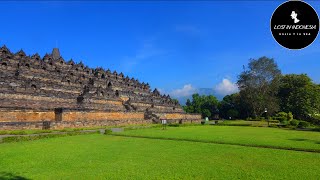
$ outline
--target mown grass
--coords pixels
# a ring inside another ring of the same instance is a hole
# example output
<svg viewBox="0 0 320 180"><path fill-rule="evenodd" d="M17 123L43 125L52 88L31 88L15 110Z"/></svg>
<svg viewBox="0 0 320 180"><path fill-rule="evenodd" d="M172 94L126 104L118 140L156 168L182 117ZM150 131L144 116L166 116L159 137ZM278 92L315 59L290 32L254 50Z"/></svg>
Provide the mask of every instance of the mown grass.
<svg viewBox="0 0 320 180"><path fill-rule="evenodd" d="M222 121L220 120L218 124L218 125L229 126L245 126L262 127L266 127L268 126L268 122L266 121L254 121L238 120L226 120Z"/></svg>
<svg viewBox="0 0 320 180"><path fill-rule="evenodd" d="M29 130L0 130L0 135L22 135L39 134L47 133L64 132L75 132L85 130L90 130L99 129L97 128L65 128L67 129L57 130L40 130L42 129L36 130L31 129Z"/></svg>
<svg viewBox="0 0 320 180"><path fill-rule="evenodd" d="M224 126L212 126L206 125L204 126L198 126L176 127L168 127L165 131L160 128L132 130L116 133L112 133L117 135L117 134L129 136L136 136L158 138L162 138L179 139L199 141L207 142L233 144L238 144L243 145L280 148L295 149L310 151L315 151L320 152L320 132L301 131L274 128L252 127Z"/></svg>
<svg viewBox="0 0 320 180"><path fill-rule="evenodd" d="M318 179L320 171L318 167L320 159L320 153L312 153L236 146L190 142L157 140L151 139L134 138L110 136L94 134L90 135L63 137L26 142L0 144L0 180L1 174L22 177L32 179Z"/></svg>
<svg viewBox="0 0 320 180"><path fill-rule="evenodd" d="M16 130L0 130L0 135L20 135L39 134L45 133L64 132L74 132L88 130L94 130L110 128L119 128L119 127L127 129L135 129L146 128L159 127L159 125L155 124L144 124L140 125L132 125L114 126L104 126L90 127L72 128L56 129L47 130L37 129Z"/></svg>
<svg viewBox="0 0 320 180"><path fill-rule="evenodd" d="M33 135L19 136L14 136L4 137L0 139L0 143L21 142L19 141L30 141L42 139L49 138L63 137L68 136L83 135L90 134L101 133L98 131L92 131L88 132L74 131L75 132L71 132L56 134L45 134Z"/></svg>

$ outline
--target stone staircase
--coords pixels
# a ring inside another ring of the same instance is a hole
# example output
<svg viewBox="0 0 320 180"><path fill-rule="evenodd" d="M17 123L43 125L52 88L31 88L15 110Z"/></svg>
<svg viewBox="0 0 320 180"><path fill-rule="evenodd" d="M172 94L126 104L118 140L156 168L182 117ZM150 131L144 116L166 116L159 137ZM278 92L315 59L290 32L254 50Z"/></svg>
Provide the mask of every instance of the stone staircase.
<svg viewBox="0 0 320 180"><path fill-rule="evenodd" d="M123 101L122 103L124 107L125 107L127 111L136 111L137 109L135 106L131 104L130 99L126 101Z"/></svg>
<svg viewBox="0 0 320 180"><path fill-rule="evenodd" d="M160 124L161 122L160 117L155 114L151 111L150 111L147 109L144 115L144 119L149 120L153 120L151 121L155 124Z"/></svg>

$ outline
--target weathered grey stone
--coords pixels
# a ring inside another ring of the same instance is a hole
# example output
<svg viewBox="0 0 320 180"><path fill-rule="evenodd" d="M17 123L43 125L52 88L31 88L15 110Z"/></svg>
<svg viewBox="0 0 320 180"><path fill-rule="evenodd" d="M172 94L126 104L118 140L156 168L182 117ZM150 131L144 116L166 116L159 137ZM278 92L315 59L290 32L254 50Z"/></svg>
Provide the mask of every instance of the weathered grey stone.
<svg viewBox="0 0 320 180"><path fill-rule="evenodd" d="M76 64L73 60L66 62L60 55L59 49L54 48L52 54L47 54L41 59L38 53L28 57L22 50L14 54L4 45L0 50L0 122L21 122L21 123L9 125L21 128L25 127L32 128L54 128L56 123L61 123L67 126L74 126L113 125L124 123L124 119L117 115L110 121L102 123L105 119L104 117L96 117L90 116L89 122L85 122L76 120L82 115L72 116L63 116L63 113L70 111L87 113L92 112L131 112L144 113L143 121L157 123L160 117L156 114L168 115L169 114L172 119L186 117L180 105L175 103L168 95L161 95L157 89L151 91L149 83L139 82L136 78L131 78L115 71L113 73L100 67L94 69L86 66L81 62ZM28 124L22 124L22 122L35 122L36 121L40 122L33 125ZM191 119L200 119L198 115ZM103 120L97 124L94 120ZM9 127L1 124L0 129L4 127ZM68 123L64 123L67 117ZM138 116L136 120L141 120ZM181 114L179 115L170 115L171 114Z"/></svg>

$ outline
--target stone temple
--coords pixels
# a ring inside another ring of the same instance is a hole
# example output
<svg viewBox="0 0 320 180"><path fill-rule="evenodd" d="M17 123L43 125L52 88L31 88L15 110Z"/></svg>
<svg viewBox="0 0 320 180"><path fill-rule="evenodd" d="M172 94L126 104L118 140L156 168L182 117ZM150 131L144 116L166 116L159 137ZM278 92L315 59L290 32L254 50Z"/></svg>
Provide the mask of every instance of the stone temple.
<svg viewBox="0 0 320 180"><path fill-rule="evenodd" d="M37 54L28 57L22 50L16 53L11 53L7 46L0 47L0 129L57 129L77 127L91 127L136 124L143 124L160 123L160 119L165 119L170 123L199 123L201 120L201 115L197 114L186 114L178 103L172 100L169 95L161 95L157 89L151 91L149 84L140 82L136 79L126 76L122 73L113 72L100 68L92 69L82 63L76 63L72 60L66 61L60 56L59 49L54 48L51 54L47 54L42 58Z"/></svg>

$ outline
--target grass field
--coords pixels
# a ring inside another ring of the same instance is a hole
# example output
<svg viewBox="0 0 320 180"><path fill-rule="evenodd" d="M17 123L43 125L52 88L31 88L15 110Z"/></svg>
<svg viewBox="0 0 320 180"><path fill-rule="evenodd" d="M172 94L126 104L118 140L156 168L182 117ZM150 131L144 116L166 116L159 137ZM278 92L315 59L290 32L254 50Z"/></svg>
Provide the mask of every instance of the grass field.
<svg viewBox="0 0 320 180"><path fill-rule="evenodd" d="M153 139L93 134L65 137L61 137L31 141L0 144L0 179L119 179L319 179L320 153L252 147L246 147L235 145L220 144L174 140ZM198 140L216 139L226 142L234 142L264 144L269 143L279 145L299 147L303 145L307 148L319 148L320 132L307 132L269 128L222 126L188 126L186 127L172 127L162 131L160 127L146 129L128 130L120 134L159 137L187 138Z"/></svg>
<svg viewBox="0 0 320 180"><path fill-rule="evenodd" d="M219 120L219 125L223 125L240 126L247 126L262 127L266 127L268 126L268 122L266 121L255 121L239 120L225 120L223 121ZM269 123L272 124L274 123Z"/></svg>
<svg viewBox="0 0 320 180"><path fill-rule="evenodd" d="M251 127L227 126L211 126L207 125L205 126L198 126L176 127L169 127L165 130L162 130L162 128L142 129L125 131L117 134L127 135L132 136L143 136L148 137L167 138L171 138L193 140L206 141L211 142L226 143L247 145L262 146L278 147L287 148L295 148L300 149L320 151L320 132L302 131L290 130L275 128Z"/></svg>

